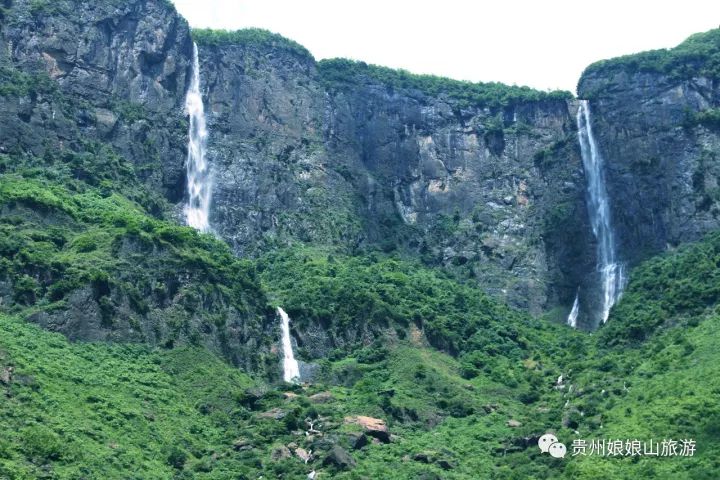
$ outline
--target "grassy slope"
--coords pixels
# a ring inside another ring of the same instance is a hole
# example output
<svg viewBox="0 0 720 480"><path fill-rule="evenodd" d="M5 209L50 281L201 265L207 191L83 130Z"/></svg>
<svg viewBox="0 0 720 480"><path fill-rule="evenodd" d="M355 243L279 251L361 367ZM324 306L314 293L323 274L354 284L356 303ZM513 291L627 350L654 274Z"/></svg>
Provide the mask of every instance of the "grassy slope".
<svg viewBox="0 0 720 480"><path fill-rule="evenodd" d="M310 470L298 460L271 461L272 448L293 442L322 454L321 448L294 433L298 425L259 417L260 413L278 407L298 420L319 414L323 431L343 443L343 416L361 414L385 417L397 439L391 445L371 445L353 454L359 465L345 474L322 468L330 478L420 478L499 478L713 478L720 469L717 459L720 410L717 402L720 355L715 346L720 330L720 317L712 314L695 328L668 331L633 351L602 352L590 345L591 358L579 361L570 381L584 390L583 396L573 397L557 391L546 381L539 389L542 398L528 405L518 401L518 390L481 375L469 380L461 379L459 362L444 354L405 343L394 346L380 362L359 363L355 357L332 362L330 369L346 371L351 365L364 371L355 385L329 387L335 398L330 404L312 405L306 397L325 388L318 384L288 403L276 390L250 389L252 380L200 349L152 351L142 347L99 344L69 344L64 338L7 316L0 321L0 364L16 366L14 379L0 410L1 475L11 478L144 478L254 478L262 473L271 478L297 478ZM563 441L579 438L695 438L699 449L694 459L649 459L638 462L618 459L574 458L561 461L539 455L534 445L519 448L515 439L555 430ZM560 426L566 400L588 412L595 402L594 416L578 426L579 436ZM439 401L460 394L467 410L455 416L446 414ZM249 439L254 449L237 453L232 446L237 438ZM628 376L618 377L623 362L636 366ZM398 409L416 412L418 420L404 419ZM511 417L524 423L518 430L505 425ZM434 460L429 464L412 459L419 452ZM541 368L527 361L517 366L525 370ZM602 430L591 423L602 414ZM444 419L435 427L427 423L430 418ZM617 365L602 372L598 364ZM489 414L484 405L495 405Z"/></svg>
<svg viewBox="0 0 720 480"><path fill-rule="evenodd" d="M214 462L221 471L224 463L233 464L233 471L243 471L238 459L226 455L231 445L233 418L238 414L235 397L253 382L248 377L202 349L182 349L160 352L137 346L77 343L72 345L61 335L49 333L15 318L0 315L0 364L16 368L11 386L2 386L3 401L0 405L0 478L173 478L176 471L172 464L198 469L217 452L222 458ZM205 414L200 413L198 405L207 405Z"/></svg>
<svg viewBox="0 0 720 480"><path fill-rule="evenodd" d="M646 458L635 461L631 460L582 458L571 461L566 472L569 478L603 479L668 478L710 479L717 478L720 467L720 406L717 401L720 388L720 356L717 345L720 334L720 315L711 312L697 327L678 328L662 333L636 351L618 351L613 353L612 360L629 363L632 373L618 380L602 406L603 428L592 438L649 439L672 438L676 440L691 438L696 440L698 449L695 458ZM591 382L590 376L597 373L586 371L583 375L587 384ZM620 380L627 388L621 389Z"/></svg>
<svg viewBox="0 0 720 480"><path fill-rule="evenodd" d="M5 315L0 323L0 366L15 365L16 373L0 411L1 473L9 478L168 478L300 478L314 468L325 472L325 478L509 478L717 478L720 437L719 374L720 353L715 347L720 331L720 319L711 302L688 316L681 305L664 310L660 332L628 345L607 341L613 330L590 336L532 321L515 324L512 315L504 319L528 341L511 346L521 352L515 357L499 352L484 357L485 368L467 369L464 353L448 355L428 346L420 335L353 348L322 362L322 380L308 389L291 388L298 397L284 400L281 386L263 386L200 349L150 350L144 347L100 344L69 344L64 338ZM275 256L277 271L267 264L262 276L277 301L301 314L303 307L286 301L288 282L293 282L300 297L330 267L344 281L355 276L359 292L398 285L397 270L410 274L409 284L416 285L419 277L452 295L465 288L435 272L388 259L330 259L312 249ZM535 446L522 440L549 430L569 444L574 438L694 438L699 443L696 458L625 459L569 458L563 461L540 455ZM343 473L319 464L332 443L348 446L346 433L354 429L342 423L346 415L369 415L384 418L397 438L390 445L374 444L352 453L358 466ZM639 269L626 301L631 305L656 294L645 286L647 274L668 263L680 270L713 242L713 238L652 261ZM320 460L308 466L296 459L271 460L273 449L292 443L315 452ZM314 440L302 434L305 418L314 418L325 436ZM328 403L311 403L309 395L328 389L335 398ZM294 271L282 260L299 255L312 259L315 269L299 261ZM573 391L554 389L555 378L562 372ZM695 278L696 288L708 289L715 280L706 275ZM612 320L621 328L628 313L621 304ZM674 291L686 284L681 278L667 279L664 287ZM286 416L278 421L260 414L279 408ZM232 448L237 438L252 446L240 451ZM507 426L509 418L523 423L518 429ZM332 288L311 295L333 294ZM438 311L450 309L441 300ZM396 270L389 282L387 268ZM272 278L284 271L284 281Z"/></svg>

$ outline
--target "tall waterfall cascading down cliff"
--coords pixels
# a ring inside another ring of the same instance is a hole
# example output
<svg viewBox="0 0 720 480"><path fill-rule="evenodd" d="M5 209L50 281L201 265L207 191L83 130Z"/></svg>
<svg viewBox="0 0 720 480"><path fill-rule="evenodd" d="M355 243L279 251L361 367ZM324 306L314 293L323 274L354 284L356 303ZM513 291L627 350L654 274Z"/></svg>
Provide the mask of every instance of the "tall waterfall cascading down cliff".
<svg viewBox="0 0 720 480"><path fill-rule="evenodd" d="M587 186L588 210L593 232L597 242L597 269L600 275L601 301L600 319L603 324L607 321L611 308L620 298L625 282L624 265L618 260L615 241L611 223L609 200L605 179L604 166L604 161L592 131L590 107L588 100L580 100L577 116L578 135Z"/></svg>
<svg viewBox="0 0 720 480"><path fill-rule="evenodd" d="M206 145L208 134L200 85L200 75L198 46L193 44L193 68L191 81L186 97L185 109L189 116L188 153L186 166L187 174L188 201L184 209L186 224L202 232L210 232L209 213L212 185L209 166L206 157Z"/></svg>
<svg viewBox="0 0 720 480"><path fill-rule="evenodd" d="M289 324L290 320L289 316L282 308L278 307L277 310L281 320L282 336L283 358L283 377L286 382L297 383L300 378L299 364L294 357L291 340Z"/></svg>

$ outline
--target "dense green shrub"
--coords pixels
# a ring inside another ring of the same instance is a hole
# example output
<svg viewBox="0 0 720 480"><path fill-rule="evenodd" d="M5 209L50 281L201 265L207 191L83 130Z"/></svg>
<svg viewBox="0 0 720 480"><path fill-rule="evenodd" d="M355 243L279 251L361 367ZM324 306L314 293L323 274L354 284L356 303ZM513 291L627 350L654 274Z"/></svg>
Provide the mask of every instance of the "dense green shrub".
<svg viewBox="0 0 720 480"><path fill-rule="evenodd" d="M205 46L236 45L242 45L257 46L279 50L289 51L302 57L307 57L312 59L312 55L307 49L296 42L279 35L263 29L255 28L248 28L234 31L211 29L193 29L192 34L193 38L198 45Z"/></svg>
<svg viewBox="0 0 720 480"><path fill-rule="evenodd" d="M298 249L270 254L260 260L261 276L275 293L291 316L298 318L298 323L307 325L311 321L317 322L341 337L346 330L360 328L364 325L378 334L396 326L404 330L411 324L421 328L432 345L455 355L480 348L490 355L501 355L519 358L523 355L524 344L514 326L515 322L523 323L524 315L493 301L478 289L459 284L443 273L424 267L417 263L372 254L364 257L332 257L331 261L320 251ZM497 322L501 318L506 322L501 328Z"/></svg>
<svg viewBox="0 0 720 480"><path fill-rule="evenodd" d="M696 113L693 117L693 123L700 124L709 128L716 129L720 129L720 108L713 108L705 110Z"/></svg>
<svg viewBox="0 0 720 480"><path fill-rule="evenodd" d="M616 72L623 71L631 73L638 72L663 73L677 79L689 79L694 77L703 76L713 79L720 79L720 29L714 29L706 32L694 34L674 48L654 50L644 52L601 61L591 64L584 72L582 77L602 72Z"/></svg>
<svg viewBox="0 0 720 480"><path fill-rule="evenodd" d="M713 233L701 242L683 245L677 250L650 260L633 271L629 285L621 301L613 310L611 319L600 332L600 338L608 344L637 343L644 340L657 331L658 327L681 321L686 318L700 315L707 309L720 303L720 234Z"/></svg>
<svg viewBox="0 0 720 480"><path fill-rule="evenodd" d="M511 86L496 82L486 83L474 83L456 80L430 75L418 75L403 70L384 67L346 59L329 59L318 62L318 70L325 84L330 88L343 88L370 80L382 83L393 89L416 90L431 96L446 96L462 107L501 107L526 102L567 99L572 98L571 92L561 91L544 92L527 87Z"/></svg>

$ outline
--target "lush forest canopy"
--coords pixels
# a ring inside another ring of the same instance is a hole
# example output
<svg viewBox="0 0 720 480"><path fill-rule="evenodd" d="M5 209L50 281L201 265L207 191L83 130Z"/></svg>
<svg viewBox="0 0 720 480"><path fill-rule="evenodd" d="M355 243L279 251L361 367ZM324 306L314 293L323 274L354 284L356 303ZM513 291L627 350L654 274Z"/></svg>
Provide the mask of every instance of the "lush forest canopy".
<svg viewBox="0 0 720 480"><path fill-rule="evenodd" d="M331 59L319 61L318 66L320 74L329 87L339 88L369 80L379 82L395 89L417 90L428 96L445 96L465 107L503 107L519 103L572 98L572 93L564 91L555 91L545 92L522 86L511 86L497 82L483 83L476 83L454 80L440 76L414 74L404 70L384 67L346 59Z"/></svg>
<svg viewBox="0 0 720 480"><path fill-rule="evenodd" d="M285 50L295 53L300 56L312 58L311 54L306 48L294 41L264 29L254 28L248 28L234 31L211 29L193 29L192 34L193 38L198 45L205 46L236 45L250 45L261 46L278 50Z"/></svg>
<svg viewBox="0 0 720 480"><path fill-rule="evenodd" d="M591 75L603 71L624 71L630 73L638 72L661 73L677 79L688 79L696 77L706 77L712 79L720 79L720 28L695 34L674 48L653 50L600 61L592 64L584 71L583 76Z"/></svg>

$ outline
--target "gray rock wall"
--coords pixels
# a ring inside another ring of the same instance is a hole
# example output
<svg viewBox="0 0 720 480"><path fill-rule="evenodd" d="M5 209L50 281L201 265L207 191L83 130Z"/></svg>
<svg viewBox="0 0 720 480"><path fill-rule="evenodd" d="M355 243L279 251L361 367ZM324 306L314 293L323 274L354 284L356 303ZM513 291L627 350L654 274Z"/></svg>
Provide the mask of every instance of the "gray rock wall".
<svg viewBox="0 0 720 480"><path fill-rule="evenodd" d="M702 235L720 227L720 197L717 186L720 173L720 130L700 124L695 119L698 112L720 106L720 86L717 81L703 77L680 79L660 74L599 69L581 78L578 95L591 98L595 132L608 166L608 189L612 202L612 213L617 232L620 256L632 265L652 255L685 242L699 239Z"/></svg>
<svg viewBox="0 0 720 480"><path fill-rule="evenodd" d="M22 72L46 72L67 98L68 105L51 104L50 99L40 96L3 98L4 127L0 132L0 142L6 151L19 151L41 156L45 149L60 149L82 136L113 145L117 151L135 164L137 173L152 186L160 189L172 201L179 201L184 194L186 134L183 106L192 53L192 41L187 23L166 1L140 0L108 2L83 2L75 0L56 0L44 3L27 0L14 0L2 24L3 59Z"/></svg>
<svg viewBox="0 0 720 480"><path fill-rule="evenodd" d="M587 219L584 178L576 137L574 100L515 101L504 107L467 107L443 94L430 95L410 88L394 88L370 77L357 77L342 88L323 77L314 59L300 49L282 48L282 43L249 42L235 45L200 45L202 82L211 133L209 146L214 182L211 224L240 256L254 255L271 248L300 242L336 247L350 254L371 248L421 258L426 264L444 267L460 278L481 283L491 294L534 313L552 311L559 321L566 317L577 290L596 288L594 241ZM4 4L9 8L0 25L0 61L19 72L42 72L61 95L43 95L43 88L32 88L23 94L0 96L0 152L38 155L90 140L109 145L134 164L138 177L173 203L181 206L185 192L186 121L183 108L193 45L187 24L166 1L152 0L100 2L15 0ZM630 263L718 228L719 198L718 129L692 121L694 114L719 105L717 81L700 77L683 81L659 74L595 69L580 80L580 96L591 98L595 131L608 164L607 174L621 257Z"/></svg>
<svg viewBox="0 0 720 480"><path fill-rule="evenodd" d="M239 254L251 254L272 244L287 244L299 241L339 246L353 252L360 248L378 248L420 255L429 264L445 266L464 277L476 278L493 294L536 313L555 305L571 303L584 265L592 265L592 250L561 246L558 235L564 230L583 237L587 221L584 206L584 182L579 154L574 141L574 107L563 100L521 103L504 109L474 108L462 109L451 99L429 96L417 91L392 89L373 79L359 79L351 89L327 88L311 57L258 45L200 46L202 79L210 118L210 147L215 179L211 221L218 233L229 241Z"/></svg>

